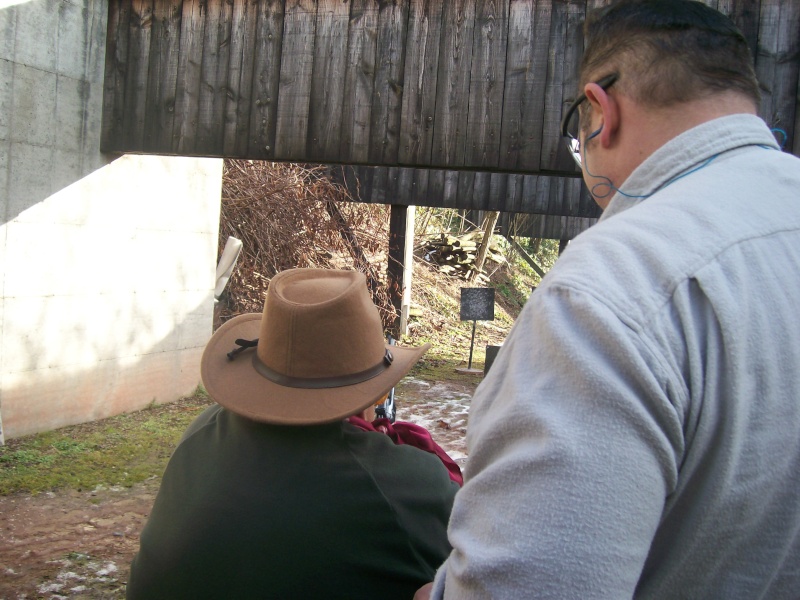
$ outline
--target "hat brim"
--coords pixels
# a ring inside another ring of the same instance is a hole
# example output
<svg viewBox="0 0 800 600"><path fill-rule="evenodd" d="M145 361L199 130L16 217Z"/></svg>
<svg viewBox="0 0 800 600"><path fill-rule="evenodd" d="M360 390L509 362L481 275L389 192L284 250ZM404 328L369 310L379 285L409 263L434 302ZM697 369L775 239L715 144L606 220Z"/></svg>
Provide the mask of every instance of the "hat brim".
<svg viewBox="0 0 800 600"><path fill-rule="evenodd" d="M371 379L352 385L319 389L297 388L280 385L259 374L254 367L251 355L255 350L244 352L232 361L226 355L236 347L235 339L254 339L259 337L262 314L250 313L235 317L224 324L216 331L206 346L201 361L201 379L206 390L214 401L235 413L253 420L272 424L305 425L330 423L358 413L376 402L389 392L409 371L424 353L430 348L430 344L412 348L386 345L395 359L387 369Z"/></svg>

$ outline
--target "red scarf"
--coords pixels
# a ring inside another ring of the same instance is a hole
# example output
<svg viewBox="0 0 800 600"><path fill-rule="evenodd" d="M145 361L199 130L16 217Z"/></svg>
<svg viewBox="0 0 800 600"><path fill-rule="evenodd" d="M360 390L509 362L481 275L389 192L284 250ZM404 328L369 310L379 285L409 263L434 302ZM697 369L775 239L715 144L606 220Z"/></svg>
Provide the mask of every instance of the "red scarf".
<svg viewBox="0 0 800 600"><path fill-rule="evenodd" d="M351 416L346 421L362 430L386 434L397 445L409 445L436 455L442 462L447 469L451 480L462 486L464 481L460 469L456 462L433 440L429 432L423 427L407 422L398 422L392 423L386 418L379 418L370 423L357 416Z"/></svg>

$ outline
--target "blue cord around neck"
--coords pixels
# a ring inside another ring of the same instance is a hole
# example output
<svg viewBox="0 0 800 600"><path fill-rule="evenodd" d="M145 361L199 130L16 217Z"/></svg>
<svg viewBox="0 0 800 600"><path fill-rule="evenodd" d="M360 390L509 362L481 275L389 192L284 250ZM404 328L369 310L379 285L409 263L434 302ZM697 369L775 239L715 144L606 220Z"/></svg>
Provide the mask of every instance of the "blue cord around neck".
<svg viewBox="0 0 800 600"><path fill-rule="evenodd" d="M586 169L586 173L590 176L604 181L593 186L590 191L593 197L600 199L608 197L611 192L615 192L627 198L636 199L645 199L675 182L704 168L720 155L720 153L715 154L696 167L677 176L669 180L664 184L649 194L641 195L635 195L629 194L614 186L610 179L604 176L594 174L589 171L588 164L586 159L585 148L586 143L598 135L602 130L602 126L587 137L582 147L584 150L582 158ZM783 142L779 145L782 151L788 136L785 131L779 128L772 128L771 132L783 134ZM602 195L597 194L596 191L598 187L608 187L609 191ZM758 145L765 149L775 149L768 146Z"/></svg>
<svg viewBox="0 0 800 600"><path fill-rule="evenodd" d="M613 191L627 198L636 199L644 199L648 198L657 192L662 190L675 182L700 170L706 167L715 159L720 155L715 154L696 167L677 176L669 180L664 184L649 194L641 195L635 195L629 194L614 186L609 179L603 176L595 176L590 173L587 165L587 173L594 177L601 179L605 179L608 183L599 183L592 187L591 194L598 198L605 198ZM602 186L609 186L609 192L602 196L595 194L595 190Z"/></svg>

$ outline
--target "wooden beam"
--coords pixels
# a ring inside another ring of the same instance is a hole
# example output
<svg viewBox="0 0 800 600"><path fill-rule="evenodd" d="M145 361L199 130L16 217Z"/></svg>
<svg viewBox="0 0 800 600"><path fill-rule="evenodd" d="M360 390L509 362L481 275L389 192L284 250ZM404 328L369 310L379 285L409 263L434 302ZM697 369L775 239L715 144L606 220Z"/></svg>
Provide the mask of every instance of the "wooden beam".
<svg viewBox="0 0 800 600"><path fill-rule="evenodd" d="M403 284L404 257L408 224L408 205L391 204L390 213L389 242L389 253L387 273L387 288L395 314L395 318L389 332L395 340L400 337L400 316L402 312Z"/></svg>

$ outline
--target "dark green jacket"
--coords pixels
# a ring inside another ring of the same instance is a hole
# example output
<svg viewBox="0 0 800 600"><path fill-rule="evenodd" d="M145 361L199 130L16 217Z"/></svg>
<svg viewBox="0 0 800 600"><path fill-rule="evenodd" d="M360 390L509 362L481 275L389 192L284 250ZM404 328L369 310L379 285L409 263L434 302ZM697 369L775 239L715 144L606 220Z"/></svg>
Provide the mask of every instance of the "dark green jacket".
<svg viewBox="0 0 800 600"><path fill-rule="evenodd" d="M412 446L396 446L383 434L362 431L345 422L311 427L271 426L244 419L218 406L212 406L190 426L167 466L158 496L141 537L141 547L132 564L127 593L128 600L273 598L278 599L335 598L412 598L416 589L430 580L450 551L445 531L457 487L438 458Z"/></svg>

